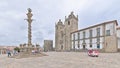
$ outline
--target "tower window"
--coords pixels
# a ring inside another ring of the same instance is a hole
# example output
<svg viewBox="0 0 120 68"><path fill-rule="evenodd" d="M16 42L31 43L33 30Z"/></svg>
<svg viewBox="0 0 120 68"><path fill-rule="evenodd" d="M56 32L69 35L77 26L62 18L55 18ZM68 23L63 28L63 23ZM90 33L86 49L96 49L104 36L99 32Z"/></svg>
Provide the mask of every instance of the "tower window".
<svg viewBox="0 0 120 68"><path fill-rule="evenodd" d="M68 25L70 25L70 21L68 21Z"/></svg>
<svg viewBox="0 0 120 68"><path fill-rule="evenodd" d="M61 36L63 39L63 31L61 31Z"/></svg>

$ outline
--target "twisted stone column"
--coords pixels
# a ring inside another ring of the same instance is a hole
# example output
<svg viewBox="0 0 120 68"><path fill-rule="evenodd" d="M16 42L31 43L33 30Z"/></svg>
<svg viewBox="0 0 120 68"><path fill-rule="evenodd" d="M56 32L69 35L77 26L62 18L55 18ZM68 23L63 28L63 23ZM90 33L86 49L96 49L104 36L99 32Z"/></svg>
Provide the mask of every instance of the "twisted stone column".
<svg viewBox="0 0 120 68"><path fill-rule="evenodd" d="M32 39L32 29L30 28L32 28L31 24L32 24L33 19L31 19L33 15L31 12L33 11L29 8L28 9L28 13L25 15L27 15L28 27L28 48L30 49L32 46L32 41L31 43Z"/></svg>
<svg viewBox="0 0 120 68"><path fill-rule="evenodd" d="M32 34L31 27L31 23L29 21L28 26L28 46L29 48L32 44L32 41L31 43L32 39Z"/></svg>

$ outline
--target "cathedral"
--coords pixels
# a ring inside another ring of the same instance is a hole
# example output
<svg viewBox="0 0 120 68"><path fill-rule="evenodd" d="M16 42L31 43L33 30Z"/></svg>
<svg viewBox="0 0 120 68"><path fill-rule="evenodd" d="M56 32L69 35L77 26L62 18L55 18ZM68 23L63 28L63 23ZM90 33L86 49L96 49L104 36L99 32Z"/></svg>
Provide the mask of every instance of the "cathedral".
<svg viewBox="0 0 120 68"><path fill-rule="evenodd" d="M65 21L63 22L62 23L61 18L55 25L55 50L58 51L81 51L91 49L96 49L102 52L115 52L120 51L120 26L118 24L117 20L108 21L106 22L102 22L102 23L91 26L78 30L78 15L75 16L72 11L68 17L65 17Z"/></svg>
<svg viewBox="0 0 120 68"><path fill-rule="evenodd" d="M55 28L55 50L58 51L70 51L71 49L71 45L70 41L71 43L70 37L71 39L71 33L78 30L78 14L76 17L72 11L68 17L65 17L65 21L63 23L60 18L59 21L56 23Z"/></svg>

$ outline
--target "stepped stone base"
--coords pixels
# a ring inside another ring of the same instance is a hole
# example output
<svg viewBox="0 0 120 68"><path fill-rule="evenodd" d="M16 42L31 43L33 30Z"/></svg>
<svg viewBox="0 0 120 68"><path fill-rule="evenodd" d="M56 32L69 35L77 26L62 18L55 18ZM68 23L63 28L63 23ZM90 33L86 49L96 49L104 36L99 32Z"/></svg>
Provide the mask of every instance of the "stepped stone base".
<svg viewBox="0 0 120 68"><path fill-rule="evenodd" d="M41 52L37 53L34 53L34 54L30 52L22 52L20 53L16 54L18 55L11 56L11 58L18 58L16 59L25 58L34 57L38 57L49 56Z"/></svg>

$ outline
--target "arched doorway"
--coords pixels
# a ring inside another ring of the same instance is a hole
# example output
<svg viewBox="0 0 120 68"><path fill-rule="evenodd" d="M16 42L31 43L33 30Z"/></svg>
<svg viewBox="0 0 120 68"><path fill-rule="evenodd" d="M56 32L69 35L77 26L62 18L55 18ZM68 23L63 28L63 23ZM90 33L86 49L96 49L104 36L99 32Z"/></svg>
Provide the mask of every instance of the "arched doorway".
<svg viewBox="0 0 120 68"><path fill-rule="evenodd" d="M63 45L61 45L61 50L63 50Z"/></svg>
<svg viewBox="0 0 120 68"><path fill-rule="evenodd" d="M86 49L86 45L83 45L83 49Z"/></svg>

